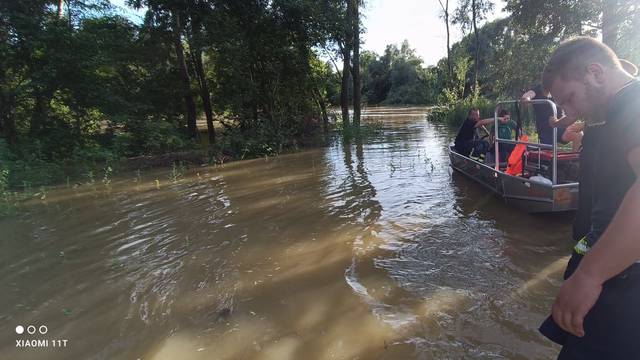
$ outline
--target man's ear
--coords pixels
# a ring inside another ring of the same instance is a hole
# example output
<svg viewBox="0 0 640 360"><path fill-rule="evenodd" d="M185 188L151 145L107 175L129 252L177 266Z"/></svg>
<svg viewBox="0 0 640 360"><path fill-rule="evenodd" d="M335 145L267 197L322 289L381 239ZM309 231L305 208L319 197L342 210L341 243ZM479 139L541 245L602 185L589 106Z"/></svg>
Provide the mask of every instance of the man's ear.
<svg viewBox="0 0 640 360"><path fill-rule="evenodd" d="M585 78L588 83L589 81L592 85L601 86L605 83L605 69L601 64L597 63L592 63L587 65Z"/></svg>

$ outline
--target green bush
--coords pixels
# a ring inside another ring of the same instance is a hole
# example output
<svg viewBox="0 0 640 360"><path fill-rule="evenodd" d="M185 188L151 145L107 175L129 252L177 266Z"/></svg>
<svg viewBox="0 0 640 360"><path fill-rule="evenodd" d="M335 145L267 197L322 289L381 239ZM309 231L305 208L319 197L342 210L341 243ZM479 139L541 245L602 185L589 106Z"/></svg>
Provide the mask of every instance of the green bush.
<svg viewBox="0 0 640 360"><path fill-rule="evenodd" d="M495 102L485 98L472 99L470 97L459 101L448 104L435 107L431 110L430 118L435 121L445 123L452 126L458 126L462 124L466 118L470 108L475 107L480 109L480 114L481 118L494 117Z"/></svg>
<svg viewBox="0 0 640 360"><path fill-rule="evenodd" d="M124 156L130 156L142 154L160 154L178 151L193 147L193 144L178 127L174 122L169 119L161 118L153 118L155 119L131 120L127 127L128 133L117 135L114 145L118 152Z"/></svg>
<svg viewBox="0 0 640 360"><path fill-rule="evenodd" d="M232 158L240 159L260 157L277 155L284 147L286 137L265 126L258 126L254 128L243 130L238 127L232 127L225 130L224 135L218 139L217 147L219 152Z"/></svg>

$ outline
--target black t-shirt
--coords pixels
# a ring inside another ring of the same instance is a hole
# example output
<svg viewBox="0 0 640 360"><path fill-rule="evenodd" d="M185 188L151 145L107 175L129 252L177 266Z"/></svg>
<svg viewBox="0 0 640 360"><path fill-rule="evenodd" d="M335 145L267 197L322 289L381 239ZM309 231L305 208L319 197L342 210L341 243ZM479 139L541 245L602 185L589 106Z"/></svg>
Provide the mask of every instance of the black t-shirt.
<svg viewBox="0 0 640 360"><path fill-rule="evenodd" d="M594 164L597 152L597 139L603 126L590 126L585 128L582 140L582 148L580 152L579 192L579 204L573 224L573 238L577 241L589 233L591 226L591 218L593 187L593 172Z"/></svg>
<svg viewBox="0 0 640 360"><path fill-rule="evenodd" d="M597 148L593 170L593 189L591 219L591 230L587 236L588 241L591 246L601 237L616 213L625 195L636 180L636 175L626 158L630 151L640 145L640 81L633 80L619 91L611 101L607 113L607 120L600 130L597 139Z"/></svg>
<svg viewBox="0 0 640 360"><path fill-rule="evenodd" d="M552 145L553 143L553 128L549 124L549 119L553 114L552 107L548 104L544 103L542 104L533 104L534 115L536 123L536 130L538 134L540 143ZM531 89L537 94L533 99L537 100L542 99L554 101L553 97L548 97L544 96L542 86L538 85ZM560 117L562 113L562 109L558 108L557 107L558 117Z"/></svg>
<svg viewBox="0 0 640 360"><path fill-rule="evenodd" d="M467 118L462 125L455 139L455 145L458 146L466 144L473 140L474 136L475 126L475 122L473 119Z"/></svg>

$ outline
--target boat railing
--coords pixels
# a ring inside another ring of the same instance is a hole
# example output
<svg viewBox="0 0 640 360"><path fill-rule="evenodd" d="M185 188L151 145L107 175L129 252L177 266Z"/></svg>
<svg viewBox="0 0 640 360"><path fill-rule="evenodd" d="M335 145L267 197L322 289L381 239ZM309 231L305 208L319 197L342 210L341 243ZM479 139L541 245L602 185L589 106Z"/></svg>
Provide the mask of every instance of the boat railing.
<svg viewBox="0 0 640 360"><path fill-rule="evenodd" d="M517 140L501 139L500 140L498 131L499 123L499 119L498 117L499 111L504 105L517 104L519 100L513 100L509 101L502 101L497 103L495 108L494 115L495 163L495 170L500 172L500 156L499 145L500 143L517 145L518 144L522 144L528 147L540 149L551 149L553 154L552 159L552 184L557 186L557 155L558 151L557 136L557 128L553 127L553 142L550 146L549 144L534 143ZM526 102L526 103L535 105L536 104L548 104L552 109L553 116L557 118L557 109L556 105L553 101L545 99L533 99Z"/></svg>

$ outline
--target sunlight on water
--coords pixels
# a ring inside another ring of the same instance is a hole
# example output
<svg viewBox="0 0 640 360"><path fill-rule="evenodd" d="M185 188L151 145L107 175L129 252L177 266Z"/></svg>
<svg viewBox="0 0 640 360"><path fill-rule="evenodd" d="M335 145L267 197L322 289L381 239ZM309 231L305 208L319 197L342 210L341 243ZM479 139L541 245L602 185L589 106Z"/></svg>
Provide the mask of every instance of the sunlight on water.
<svg viewBox="0 0 640 360"><path fill-rule="evenodd" d="M0 359L56 359L85 358L108 359L387 359L476 358L543 359L553 357L558 350L535 331L547 315L569 253L569 217L532 216L508 208L481 187L449 169L447 151L453 130L428 121L425 108L368 108L364 120L383 121L383 130L361 141L343 142L337 136L324 148L271 158L189 169L177 179L170 176L171 169L156 169L118 176L108 185L97 183L49 190L45 199L34 198L27 203L21 215L0 221L3 249L0 255L0 320ZM71 347L48 352L22 351L14 347L16 325L35 323L48 325L51 337L70 339Z"/></svg>

